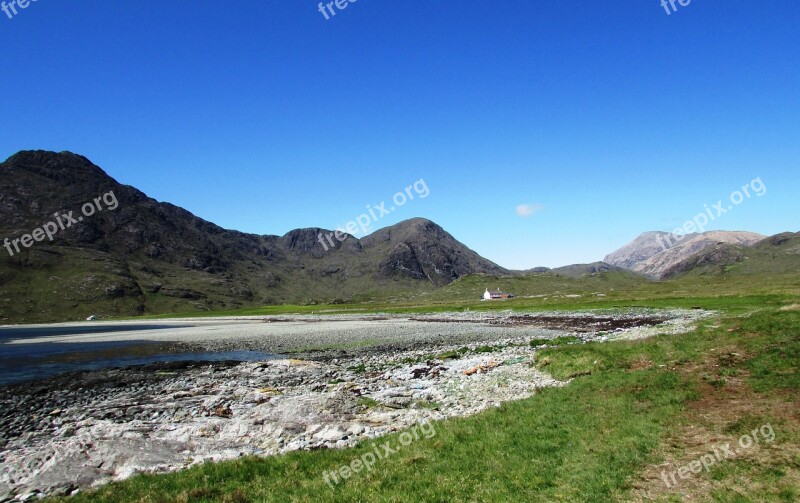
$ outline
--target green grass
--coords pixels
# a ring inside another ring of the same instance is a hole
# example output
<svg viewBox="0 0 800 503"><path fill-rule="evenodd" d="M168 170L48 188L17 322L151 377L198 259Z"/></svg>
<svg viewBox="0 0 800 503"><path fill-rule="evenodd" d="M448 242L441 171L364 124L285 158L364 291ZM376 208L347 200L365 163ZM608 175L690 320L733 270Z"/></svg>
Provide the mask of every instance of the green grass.
<svg viewBox="0 0 800 503"><path fill-rule="evenodd" d="M362 374L366 372L366 368L365 364L361 363L357 365L350 367L347 369L357 374Z"/></svg>
<svg viewBox="0 0 800 503"><path fill-rule="evenodd" d="M466 355L470 351L468 347L462 347L457 350L453 350L444 352L436 355L434 355L434 359L443 360L454 359L458 359Z"/></svg>
<svg viewBox="0 0 800 503"><path fill-rule="evenodd" d="M161 319L179 317L255 316L276 316L294 314L334 315L339 314L417 314L462 311L490 312L495 311L525 311L622 310L630 308L688 308L711 309L723 308L730 313L741 313L750 311L755 306L771 307L784 305L787 301L800 295L800 286L795 291L776 293L772 292L748 293L745 289L746 285L733 284L719 285L712 283L690 290L663 288L672 283L659 283L655 286L648 284L639 289L619 292L607 298L588 297L579 299L569 298L544 299L540 298L519 298L501 301L485 302L477 300L459 300L455 298L438 301L431 299L419 300L403 299L390 302L378 301L348 304L303 306L293 305L267 306L230 310L183 312L138 317L134 319ZM800 276L796 282L800 284Z"/></svg>
<svg viewBox="0 0 800 503"><path fill-rule="evenodd" d="M536 338L529 341L530 346L535 347L543 345L551 345L555 346L580 342L580 338L573 336L562 336L551 339Z"/></svg>
<svg viewBox="0 0 800 503"><path fill-rule="evenodd" d="M719 319L705 322L689 334L657 336L646 340L562 345L540 351L536 365L561 379L575 377L566 387L544 389L529 399L508 403L475 416L435 422L436 435L399 448L397 453L332 488L323 481L323 473L340 469L384 442L397 446L399 433L362 443L354 449L301 452L261 459L251 458L199 467L167 475L144 475L78 495L69 501L147 502L188 501L570 501L629 501L647 468L663 461L665 440L694 420L690 412L701 399L725 396L729 384L715 390L704 380L737 379L754 392L753 412L728 422L722 433L739 434L770 418L779 434L774 444L783 448L800 445L800 428L795 417L773 417L760 410L759 400L797 401L800 396L800 312L776 309L799 300L786 295L760 296L682 299L674 303L662 298L639 302L654 307L698 305L721 311ZM701 501L793 501L799 492L795 483L800 469L800 452L792 459L766 462L744 458L719 463L711 473L701 475L708 483ZM677 494L660 493L661 501L681 501ZM726 414L728 408L723 404L706 414Z"/></svg>
<svg viewBox="0 0 800 503"><path fill-rule="evenodd" d="M381 406L380 402L368 397L360 396L357 401L358 405L366 409L371 408L379 407Z"/></svg>
<svg viewBox="0 0 800 503"><path fill-rule="evenodd" d="M414 313L465 310L494 311L512 309L538 310L599 308L643 304L691 307L693 299L713 299L717 297L759 297L800 294L800 275L795 243L799 238L792 238L792 242L780 247L766 246L748 248L746 260L721 267L700 267L670 281L652 281L628 272L610 272L571 277L550 272L496 276L475 274L463 277L444 287L437 288L430 284L405 278L378 281L370 275L348 277L346 281L335 275L321 277L317 268L298 275L296 270L273 270L274 264L243 264L235 267L230 278L142 257L134 261L120 262L107 253L69 247L31 249L19 257L0 259L0 323L23 323L81 320L92 313L106 319L185 317L346 313L356 314L377 312ZM487 286L513 292L519 297L506 301L481 302L479 298ZM353 256L346 261L354 267L360 258ZM293 280L275 283L275 277L285 276Z"/></svg>

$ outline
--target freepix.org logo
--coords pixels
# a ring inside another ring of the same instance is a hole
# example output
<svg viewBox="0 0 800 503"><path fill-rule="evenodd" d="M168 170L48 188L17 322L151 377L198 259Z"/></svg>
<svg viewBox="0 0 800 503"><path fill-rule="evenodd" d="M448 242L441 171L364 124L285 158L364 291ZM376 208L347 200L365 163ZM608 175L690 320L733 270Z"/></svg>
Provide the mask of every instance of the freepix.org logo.
<svg viewBox="0 0 800 503"><path fill-rule="evenodd" d="M364 213L358 216L355 220L350 221L345 225L327 234L318 233L318 240L326 252L331 248L336 248L336 244L334 238L341 243L350 235L361 234L366 233L371 224L375 223L415 198L415 194L420 199L424 199L429 195L430 191L424 179L419 179L411 185L405 187L405 191L399 191L391 198L394 205L387 209L385 200L379 204L365 206L369 213Z"/></svg>
<svg viewBox="0 0 800 503"><path fill-rule="evenodd" d="M686 480L693 474L698 474L704 470L708 472L716 463L735 458L740 455L743 451L761 443L769 444L775 440L776 435L770 423L767 423L741 436L738 441L739 449L732 447L730 443L714 446L710 452L697 459L670 472L662 471L661 476L666 487L671 488L679 484L680 480Z"/></svg>
<svg viewBox="0 0 800 503"><path fill-rule="evenodd" d="M690 4L692 0L661 0L661 5L666 11L667 15L671 15L674 12L678 12L678 6L676 5L676 1L681 7L685 7Z"/></svg>
<svg viewBox="0 0 800 503"><path fill-rule="evenodd" d="M362 470L370 473L377 461L381 461L395 454L403 447L407 447L413 442L422 438L431 439L436 435L435 425L428 420L424 420L407 431L402 432L397 438L399 445L392 446L391 440L374 447L373 451L362 454L359 458L353 459L350 463L341 465L336 470L323 472L323 480L331 489L335 489L336 485L345 481Z"/></svg>
<svg viewBox="0 0 800 503"><path fill-rule="evenodd" d="M348 7L351 3L355 3L358 0L334 0L336 1L321 2L318 4L318 8L319 12L323 15L326 21L329 20L336 15L338 11L342 11Z"/></svg>
<svg viewBox="0 0 800 503"><path fill-rule="evenodd" d="M0 4L0 9L6 14L9 19L13 19L19 12L18 9L22 10L27 9L32 2L35 2L39 0L11 0L10 2L2 1Z"/></svg>
<svg viewBox="0 0 800 503"><path fill-rule="evenodd" d="M119 204L115 194L112 190L82 205L81 210L82 215L74 216L75 211L53 213L54 220L49 221L32 231L17 238L11 239L7 237L4 239L3 246L12 257L21 251L20 245L25 248L29 248L36 242L40 242L46 240L53 241L54 237L58 232L63 231L83 221L85 217L90 217L96 213L105 210L114 211Z"/></svg>

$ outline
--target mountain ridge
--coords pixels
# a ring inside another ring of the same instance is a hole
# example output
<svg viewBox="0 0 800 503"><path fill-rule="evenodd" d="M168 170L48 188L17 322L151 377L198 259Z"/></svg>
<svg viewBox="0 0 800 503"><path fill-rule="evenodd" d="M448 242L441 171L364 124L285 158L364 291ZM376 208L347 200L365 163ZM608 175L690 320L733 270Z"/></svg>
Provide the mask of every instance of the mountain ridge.
<svg viewBox="0 0 800 503"><path fill-rule="evenodd" d="M414 297L427 294L468 276L535 278L526 290L545 283L559 289L574 288L588 278L614 278L619 286L639 284L643 277L662 280L689 275L729 274L744 271L770 271L770 260L778 260L783 268L790 271L800 254L780 251L800 246L797 234L785 233L769 237L742 231L714 231L677 238L665 232L647 231L599 262L517 271L508 270L474 252L437 224L425 218L413 218L377 230L359 239L351 235L329 247L323 244L324 236L334 232L317 226L290 230L282 235L258 235L223 228L171 203L157 201L134 187L120 184L86 157L68 152L20 151L0 164L0 238L17 240L0 261L0 322L78 320L91 314L126 316L198 310L221 310L277 304L310 304ZM48 239L20 241L20 237L63 219L69 209L78 219L87 203L92 214L56 232Z"/></svg>
<svg viewBox="0 0 800 503"><path fill-rule="evenodd" d="M333 232L320 228L293 229L282 235L258 235L225 229L170 203L156 201L134 187L119 183L85 157L69 152L21 151L0 164L0 236L6 239L28 234L55 218L55 213L73 210L77 218L80 207L98 196L113 193L119 207L95 211L80 222L55 234L52 241L38 242L0 261L0 299L7 320L58 319L54 298L78 311L77 317L95 313L125 315L195 309L219 309L268 304L330 302L419 291L442 286L462 276L474 273L509 274L505 269L475 253L429 219L413 218L379 230L361 239L350 236L328 250L319 241L319 235Z"/></svg>
<svg viewBox="0 0 800 503"><path fill-rule="evenodd" d="M603 258L604 262L641 274L654 279L666 279L675 275L677 271L682 270L680 264L705 249L720 243L749 246L767 237L760 234L744 231L708 231L701 233L693 233L682 236L676 236L670 233L658 231L649 231L639 235L635 239Z"/></svg>

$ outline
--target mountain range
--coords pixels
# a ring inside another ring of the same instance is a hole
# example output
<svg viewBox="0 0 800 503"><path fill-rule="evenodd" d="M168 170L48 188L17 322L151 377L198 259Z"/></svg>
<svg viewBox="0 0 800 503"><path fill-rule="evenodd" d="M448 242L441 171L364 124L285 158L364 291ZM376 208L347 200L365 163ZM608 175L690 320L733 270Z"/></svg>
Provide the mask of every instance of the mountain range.
<svg viewBox="0 0 800 503"><path fill-rule="evenodd" d="M72 307L77 318L95 312L123 315L181 310L234 308L251 305L347 301L439 287L465 275L476 273L503 275L509 271L474 253L433 222L419 218L408 220L358 239L349 235L333 247L324 247L319 238L332 232L321 228L296 229L282 236L248 234L222 228L171 204L155 201L133 187L122 185L84 157L68 152L22 151L0 164L0 238L17 239L50 222L62 223L71 210L72 220L83 219L41 241L23 248L19 241L3 251L0 263L0 305L4 320L52 319ZM90 202L107 194L119 203L115 208L96 209L91 216L84 216L81 209Z"/></svg>
<svg viewBox="0 0 800 503"><path fill-rule="evenodd" d="M0 164L0 239L5 239L0 261L0 322L52 321L83 318L91 314L126 316L153 313L227 309L274 304L338 303L412 296L434 291L468 275L497 278L546 273L567 279L632 271L652 279L665 279L691 273L714 274L746 261L750 254L767 263L781 252L794 264L800 239L795 233L768 238L754 233L716 231L679 237L649 231L606 257L603 262L565 266L557 269L538 268L527 271L510 271L480 256L430 220L415 218L376 231L360 239L348 234L343 241L323 241L332 231L320 228L295 229L282 236L250 234L222 228L172 204L156 201L133 187L119 183L85 157L68 152L21 151Z"/></svg>

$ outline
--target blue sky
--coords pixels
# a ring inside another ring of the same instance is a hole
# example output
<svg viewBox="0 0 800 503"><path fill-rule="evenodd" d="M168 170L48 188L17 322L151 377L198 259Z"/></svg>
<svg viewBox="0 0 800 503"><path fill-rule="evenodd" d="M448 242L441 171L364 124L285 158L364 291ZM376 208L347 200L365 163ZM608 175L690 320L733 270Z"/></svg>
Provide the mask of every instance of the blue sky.
<svg viewBox="0 0 800 503"><path fill-rule="evenodd" d="M510 269L595 261L647 230L671 230L758 176L768 192L746 199L707 228L771 233L800 229L800 1L696 0L668 15L657 0L622 0L611 2L516 0L503 1L359 0L326 21L313 0L173 1L106 2L38 0L10 19L0 11L0 59L2 72L0 158L23 149L68 150L85 155L122 183L133 185L158 200L172 202L224 227L262 234L281 234L298 227L339 227L422 178L429 189L428 197L413 199L372 225L374 229L416 216L432 219L478 253ZM537 210L525 218L516 211L524 203Z"/></svg>

